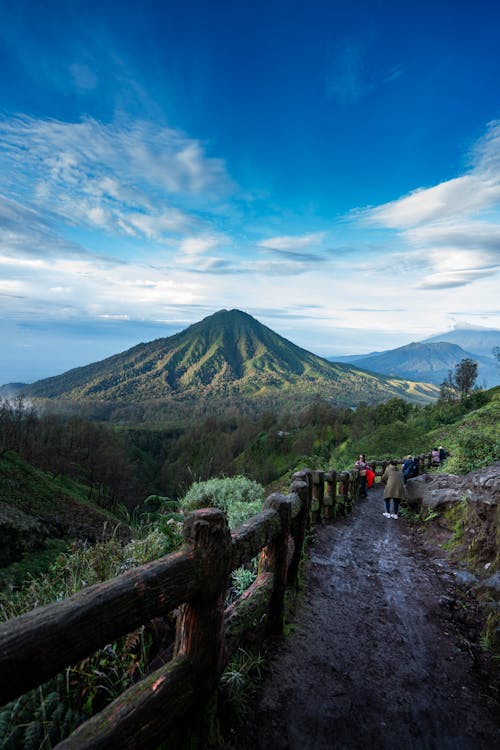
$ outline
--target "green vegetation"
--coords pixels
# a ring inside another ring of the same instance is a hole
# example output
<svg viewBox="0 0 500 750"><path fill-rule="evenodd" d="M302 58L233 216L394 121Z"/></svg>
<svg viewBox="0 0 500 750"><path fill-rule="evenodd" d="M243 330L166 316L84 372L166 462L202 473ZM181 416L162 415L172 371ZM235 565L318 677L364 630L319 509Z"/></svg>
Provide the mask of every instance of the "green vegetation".
<svg viewBox="0 0 500 750"><path fill-rule="evenodd" d="M179 505L185 513L198 508L213 507L218 507L227 514L229 524L231 528L236 528L262 510L265 494L265 490L263 486L243 476L219 479L215 478L207 481L194 483Z"/></svg>
<svg viewBox="0 0 500 750"><path fill-rule="evenodd" d="M500 386L485 392L478 392L454 402L441 402L423 407L417 407L397 399L392 399L382 405L371 407L361 405L352 416L348 438L332 451L330 458L332 466L339 468L350 468L360 453L381 460L410 453L415 455L428 453L434 445L444 445L451 456L439 471L462 474L492 463L500 459L500 436L498 426L500 422Z"/></svg>
<svg viewBox="0 0 500 750"><path fill-rule="evenodd" d="M254 415L239 413L231 402L217 414L199 418L199 413L174 426L140 427L113 427L76 417L37 413L21 399L0 409L0 550L4 591L0 596L0 616L4 620L46 603L71 595L82 587L106 579L176 549L180 543L182 512L213 504L224 509L233 528L260 510L265 496L274 489L287 493L292 471L302 468L351 468L360 451L379 460L411 453L427 453L433 445L443 444L452 455L440 471L464 473L499 460L500 387L451 401L445 399L422 407L396 396L380 404L361 403L354 409L337 406L317 397L306 403L280 404ZM154 659L171 645L174 622L168 617L160 623L151 623L99 652L54 680L5 707L0 713L0 747L51 747L87 716L101 708L148 669ZM460 502L447 520L452 531L448 550L475 565L491 559L491 522ZM251 667L234 661L224 680L224 690L238 708ZM241 594L254 579L256 569L251 566L234 572L232 597ZM493 642L494 628L489 622L484 641ZM434 511L425 518L427 530L436 519ZM248 353L252 346L250 338L244 343Z"/></svg>

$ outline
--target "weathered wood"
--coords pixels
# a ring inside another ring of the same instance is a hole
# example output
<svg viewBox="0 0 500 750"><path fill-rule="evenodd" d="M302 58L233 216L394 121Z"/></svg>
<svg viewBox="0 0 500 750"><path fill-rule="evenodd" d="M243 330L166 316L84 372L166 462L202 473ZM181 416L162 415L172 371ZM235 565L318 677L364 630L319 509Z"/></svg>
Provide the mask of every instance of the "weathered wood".
<svg viewBox="0 0 500 750"><path fill-rule="evenodd" d="M291 517L292 521L299 516L302 508L302 502L298 494L293 492L288 496L291 501Z"/></svg>
<svg viewBox="0 0 500 750"><path fill-rule="evenodd" d="M262 548L271 542L280 533L281 527L280 517L274 509L266 509L250 519L239 527L232 535L232 559L231 568L235 569L247 563L259 554Z"/></svg>
<svg viewBox="0 0 500 750"><path fill-rule="evenodd" d="M307 507L308 509L306 521L306 529L309 529L311 525L311 512L310 514L312 503L312 471L307 468L294 473L292 477L292 484L297 481L301 482L305 482L307 486Z"/></svg>
<svg viewBox="0 0 500 750"><path fill-rule="evenodd" d="M324 492L324 471L317 470L312 473L312 518L313 523L321 523L323 518Z"/></svg>
<svg viewBox="0 0 500 750"><path fill-rule="evenodd" d="M324 507L325 519L330 520L334 517L335 513L336 493L337 474L335 470L331 470L325 473L326 490L324 500Z"/></svg>
<svg viewBox="0 0 500 750"><path fill-rule="evenodd" d="M291 525L291 533L293 537L294 547L291 560L288 569L287 580L289 584L296 584L298 580L298 575L303 549L307 523L310 513L310 495L308 482L298 478L294 478L291 487L291 492L299 498L300 502L300 512L293 521Z"/></svg>
<svg viewBox="0 0 500 750"><path fill-rule="evenodd" d="M94 585L62 601L41 607L0 624L0 705L44 682L66 667L95 652L98 648L131 631L156 616L167 613L192 596L204 585L194 556L191 552L181 551L142 566L108 581Z"/></svg>
<svg viewBox="0 0 500 750"><path fill-rule="evenodd" d="M351 477L349 472L344 471L339 474L339 494L341 502L341 509L344 516L350 508L350 485Z"/></svg>
<svg viewBox="0 0 500 750"><path fill-rule="evenodd" d="M187 542L192 544L194 553L199 561L204 584L199 592L181 607L177 622L176 641L174 649L174 656L188 656L200 674L198 687L199 693L215 689L221 669L222 658L224 606L231 568L231 536L225 514L215 507L191 512L184 523L184 536Z"/></svg>
<svg viewBox="0 0 500 750"><path fill-rule="evenodd" d="M124 692L102 711L78 727L75 732L56 746L57 750L154 750L164 741L181 721L185 721L185 715L193 705L197 696L198 676L195 666L187 657L178 657Z"/></svg>
<svg viewBox="0 0 500 750"><path fill-rule="evenodd" d="M258 632L263 633L265 629L264 625L268 611L269 603L273 586L273 573L266 572L260 574L248 589L226 610L224 627L225 637L225 658L226 664L236 651L247 633L251 633L253 638Z"/></svg>
<svg viewBox="0 0 500 750"><path fill-rule="evenodd" d="M273 635L277 635L283 633L284 599L287 580L288 556L288 539L290 531L291 515L291 504L289 499L279 494L273 494L266 499L265 507L273 509L278 513L281 521L281 528L280 533L271 543L262 550L260 558L260 567L263 572L273 572L273 587L269 603L268 624L268 632Z"/></svg>

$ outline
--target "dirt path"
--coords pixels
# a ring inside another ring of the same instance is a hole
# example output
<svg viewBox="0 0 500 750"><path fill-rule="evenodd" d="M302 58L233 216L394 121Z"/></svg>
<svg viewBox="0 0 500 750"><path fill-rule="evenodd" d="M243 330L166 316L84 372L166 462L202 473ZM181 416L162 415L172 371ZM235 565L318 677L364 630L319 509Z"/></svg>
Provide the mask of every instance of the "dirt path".
<svg viewBox="0 0 500 750"><path fill-rule="evenodd" d="M488 688L474 669L474 660L449 613L450 591L453 587L453 575L437 560L432 560L415 539L415 533L404 519L394 520L383 517L381 488L370 491L369 500L361 501L347 518L318 528L310 551L305 596L297 614L295 632L284 640L272 658L268 677L249 718L248 729L226 747L236 750L351 750L359 748L466 750L500 747L500 728L494 722L495 705L487 696Z"/></svg>

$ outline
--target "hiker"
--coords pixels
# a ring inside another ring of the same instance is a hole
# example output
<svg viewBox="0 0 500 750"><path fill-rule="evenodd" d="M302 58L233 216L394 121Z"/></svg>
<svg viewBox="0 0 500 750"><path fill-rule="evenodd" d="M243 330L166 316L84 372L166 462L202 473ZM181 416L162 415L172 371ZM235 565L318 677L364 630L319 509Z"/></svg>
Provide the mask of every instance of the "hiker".
<svg viewBox="0 0 500 750"><path fill-rule="evenodd" d="M386 518L398 519L398 514L400 501L406 497L402 471L398 467L397 461L393 459L386 468L382 476L381 481L386 485L384 491L384 498L386 510L383 514ZM390 502L392 498L393 504L393 513L390 512Z"/></svg>
<svg viewBox="0 0 500 750"><path fill-rule="evenodd" d="M406 457L402 467L402 472L405 485L407 480L414 477L418 475L418 462L411 454Z"/></svg>
<svg viewBox="0 0 500 750"><path fill-rule="evenodd" d="M431 452L431 465L434 466L439 466L441 462L439 449L436 447L434 447Z"/></svg>
<svg viewBox="0 0 500 750"><path fill-rule="evenodd" d="M359 496L366 498L367 496L367 471L369 467L367 463L365 454L360 454L357 461L355 462L354 467L358 470L360 482L359 483Z"/></svg>
<svg viewBox="0 0 500 750"><path fill-rule="evenodd" d="M449 455L449 453L445 450L443 446L439 446L438 450L439 450L440 463L443 463L445 460Z"/></svg>

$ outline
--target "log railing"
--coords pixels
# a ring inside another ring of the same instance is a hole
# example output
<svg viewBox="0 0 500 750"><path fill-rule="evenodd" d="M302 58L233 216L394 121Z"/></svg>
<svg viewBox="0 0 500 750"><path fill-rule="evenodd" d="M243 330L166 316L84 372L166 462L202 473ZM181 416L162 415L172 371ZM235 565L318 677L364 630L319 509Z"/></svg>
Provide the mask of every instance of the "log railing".
<svg viewBox="0 0 500 750"><path fill-rule="evenodd" d="M214 507L189 513L184 523L184 546L182 550L127 572L111 580L91 586L63 601L41 607L0 624L0 706L34 688L119 637L131 632L153 618L178 610L173 659L131 687L57 746L58 750L86 748L138 748L146 750L178 735L189 711L200 706L210 698L229 659L256 622L264 623L266 634L280 634L283 629L285 589L297 582L306 531L312 525L348 512L358 493L358 472L314 471L307 469L294 474L289 495L273 494L266 499L264 510L230 534L224 513ZM225 610L224 605L232 571L259 556L259 573L255 581L239 599ZM376 462L376 473L380 475L387 462Z"/></svg>

